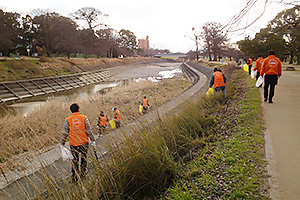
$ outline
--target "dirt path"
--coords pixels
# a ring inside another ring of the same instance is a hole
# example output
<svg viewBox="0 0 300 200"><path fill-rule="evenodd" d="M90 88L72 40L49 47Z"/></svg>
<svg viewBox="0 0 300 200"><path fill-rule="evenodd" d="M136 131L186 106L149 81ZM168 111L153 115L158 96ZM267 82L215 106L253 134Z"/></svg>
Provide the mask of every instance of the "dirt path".
<svg viewBox="0 0 300 200"><path fill-rule="evenodd" d="M283 76L279 79L279 83L275 89L275 95L273 99L274 103L272 104L263 102L263 108L267 129L265 133L266 143L266 151L268 163L268 172L270 176L269 181L271 186L270 193L272 199L279 200L284 199L295 200L300 198L300 121L300 71L284 71ZM260 89L262 94L264 89Z"/></svg>

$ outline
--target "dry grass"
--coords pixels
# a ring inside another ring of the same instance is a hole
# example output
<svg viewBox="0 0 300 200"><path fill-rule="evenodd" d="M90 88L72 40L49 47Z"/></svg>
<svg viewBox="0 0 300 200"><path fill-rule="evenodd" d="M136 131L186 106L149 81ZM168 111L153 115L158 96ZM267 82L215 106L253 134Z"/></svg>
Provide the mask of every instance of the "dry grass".
<svg viewBox="0 0 300 200"><path fill-rule="evenodd" d="M6 58L0 61L0 81L3 82L8 81L28 79L40 77L47 77L79 73L86 71L93 71L101 69L131 64L148 62L157 60L159 59L140 57L118 59L120 58L89 58L85 59L81 58L55 58L43 57L32 59L34 58L21 57L20 59L16 59Z"/></svg>
<svg viewBox="0 0 300 200"><path fill-rule="evenodd" d="M97 134L96 126L98 115L101 109L111 119L112 112L110 108L116 107L121 111L123 124L127 123L134 120L139 117L138 107L145 94L149 100L151 110L183 92L190 84L187 80L182 77L176 77L171 79L165 79L159 82L141 81L143 82L134 82L127 85L118 86L105 94L98 94L91 96L86 99L80 99L75 96L70 97L67 99L61 99L57 98L48 100L46 104L36 109L25 117L21 114L7 116L1 119L0 124L0 141L1 145L0 154L0 165L4 170L16 166L9 161L12 156L25 152L39 150L45 147L57 144L60 138L64 121L66 117L70 115L69 107L71 103L77 102L80 106L80 112L88 117L92 125L94 134Z"/></svg>

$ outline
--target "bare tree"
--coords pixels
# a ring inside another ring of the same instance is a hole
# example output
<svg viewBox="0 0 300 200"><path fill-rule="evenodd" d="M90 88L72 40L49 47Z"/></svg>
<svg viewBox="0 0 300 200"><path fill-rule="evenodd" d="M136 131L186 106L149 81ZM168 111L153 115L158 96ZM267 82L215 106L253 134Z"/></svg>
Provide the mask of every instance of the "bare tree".
<svg viewBox="0 0 300 200"><path fill-rule="evenodd" d="M94 29L104 26L106 26L100 17L102 14L102 12L98 9L91 7L85 7L78 10L73 13L70 14L70 16L76 20L82 20L86 22L88 26L89 29L94 31ZM106 16L108 15L103 15Z"/></svg>
<svg viewBox="0 0 300 200"><path fill-rule="evenodd" d="M280 6L286 5L290 5L294 6L299 5L299 0L246 0L245 5L243 8L234 15L223 25L222 29L227 32L233 32L244 31L251 26L264 15L268 5L277 3ZM244 20L246 16L247 15L253 10L255 9L257 11L254 7L256 5L263 3L263 8L259 14L251 20L249 22L247 19L246 23Z"/></svg>
<svg viewBox="0 0 300 200"><path fill-rule="evenodd" d="M223 33L222 29L222 25L218 23L214 22L208 22L204 24L202 28L203 30L201 34L202 37L204 41L205 45L209 58L210 62L212 60L211 58L211 54L213 54L214 58L213 60L216 61L218 57L220 57L222 46L227 39L225 34Z"/></svg>
<svg viewBox="0 0 300 200"><path fill-rule="evenodd" d="M196 59L199 60L199 43L201 36L200 38L200 33L193 27L192 29L193 35L192 37L186 34L185 37L187 37L192 40L195 44L196 48Z"/></svg>

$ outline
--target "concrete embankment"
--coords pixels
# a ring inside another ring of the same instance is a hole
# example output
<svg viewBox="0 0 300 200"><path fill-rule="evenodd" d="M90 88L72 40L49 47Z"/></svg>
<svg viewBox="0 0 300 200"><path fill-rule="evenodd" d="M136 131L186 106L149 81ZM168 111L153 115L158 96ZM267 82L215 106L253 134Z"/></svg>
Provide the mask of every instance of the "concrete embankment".
<svg viewBox="0 0 300 200"><path fill-rule="evenodd" d="M10 102L38 96L42 95L46 95L59 92L64 91L97 83L106 81L110 77L116 74L121 70L127 70L136 64L140 64L152 62L165 61L161 59L139 59L131 59L107 60L108 64L103 64L102 59L99 59L87 66L78 66L74 64L72 68L79 68L81 73L70 73L73 71L69 69L69 75L46 77L42 77L31 79L17 80L5 82L0 82L0 103ZM121 65L126 63L132 63L125 66ZM60 68L66 67L62 64L61 64ZM37 74L36 76L45 76L43 75ZM35 66L36 69L41 66ZM76 63L74 60L72 63ZM49 63L50 67L52 63Z"/></svg>
<svg viewBox="0 0 300 200"><path fill-rule="evenodd" d="M27 160L25 164L27 164L26 170L22 171L13 171L5 173L5 176L0 176L1 198L9 197L12 199L24 199L24 197L31 196L42 195L35 192L42 191L43 186L42 182L45 172L55 178L59 177L65 179L70 175L70 163L62 161L60 151L59 145L52 147L46 152L41 154L37 153L31 160ZM193 63L188 63L188 67L192 72L191 73L199 77L197 82L182 94L162 105L158 109L148 113L138 122L126 125L100 138L97 138L97 147L98 153L105 155L108 150L105 145L109 142L118 143L125 134L121 134L127 131L130 135L130 130L134 127L139 126L140 123L149 124L152 120L156 120L158 116L162 116L176 108L182 103L190 98L204 93L207 89L209 77L212 73L212 69ZM130 71L126 72L130 74ZM34 189L35 186L37 190Z"/></svg>

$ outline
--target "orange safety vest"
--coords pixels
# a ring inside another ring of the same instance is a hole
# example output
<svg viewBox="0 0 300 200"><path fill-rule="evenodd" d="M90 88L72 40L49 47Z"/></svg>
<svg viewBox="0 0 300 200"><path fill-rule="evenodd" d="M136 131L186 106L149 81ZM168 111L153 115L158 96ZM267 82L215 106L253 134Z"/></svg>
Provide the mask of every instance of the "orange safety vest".
<svg viewBox="0 0 300 200"><path fill-rule="evenodd" d="M148 107L148 101L145 97L143 100L143 107Z"/></svg>
<svg viewBox="0 0 300 200"><path fill-rule="evenodd" d="M89 142L88 136L85 129L85 122L86 116L81 114L77 112L75 114L74 112L71 116L67 117L67 121L69 125L69 137L70 145L75 146L77 146L85 144Z"/></svg>
<svg viewBox="0 0 300 200"><path fill-rule="evenodd" d="M115 110L113 114L114 121L115 120L121 120L121 115L119 110ZM116 116L117 113L117 118Z"/></svg>
<svg viewBox="0 0 300 200"><path fill-rule="evenodd" d="M100 117L100 121L99 126L106 126L107 124L107 118L105 114L102 118L101 114L99 117Z"/></svg>
<svg viewBox="0 0 300 200"><path fill-rule="evenodd" d="M253 70L255 71L255 69L258 73L259 72L261 71L261 67L264 60L263 57L260 57L256 60L255 65L255 66Z"/></svg>
<svg viewBox="0 0 300 200"><path fill-rule="evenodd" d="M252 65L252 59L250 58L248 58L247 64L250 65Z"/></svg>
<svg viewBox="0 0 300 200"><path fill-rule="evenodd" d="M272 75L276 75L281 76L282 70L281 63L280 59L276 57L273 55L269 55L268 57L264 59L261 69L260 77L261 76L263 76L265 74Z"/></svg>
<svg viewBox="0 0 300 200"><path fill-rule="evenodd" d="M218 71L217 71L213 73L214 79L214 88L219 87L225 86L224 78L222 72Z"/></svg>

